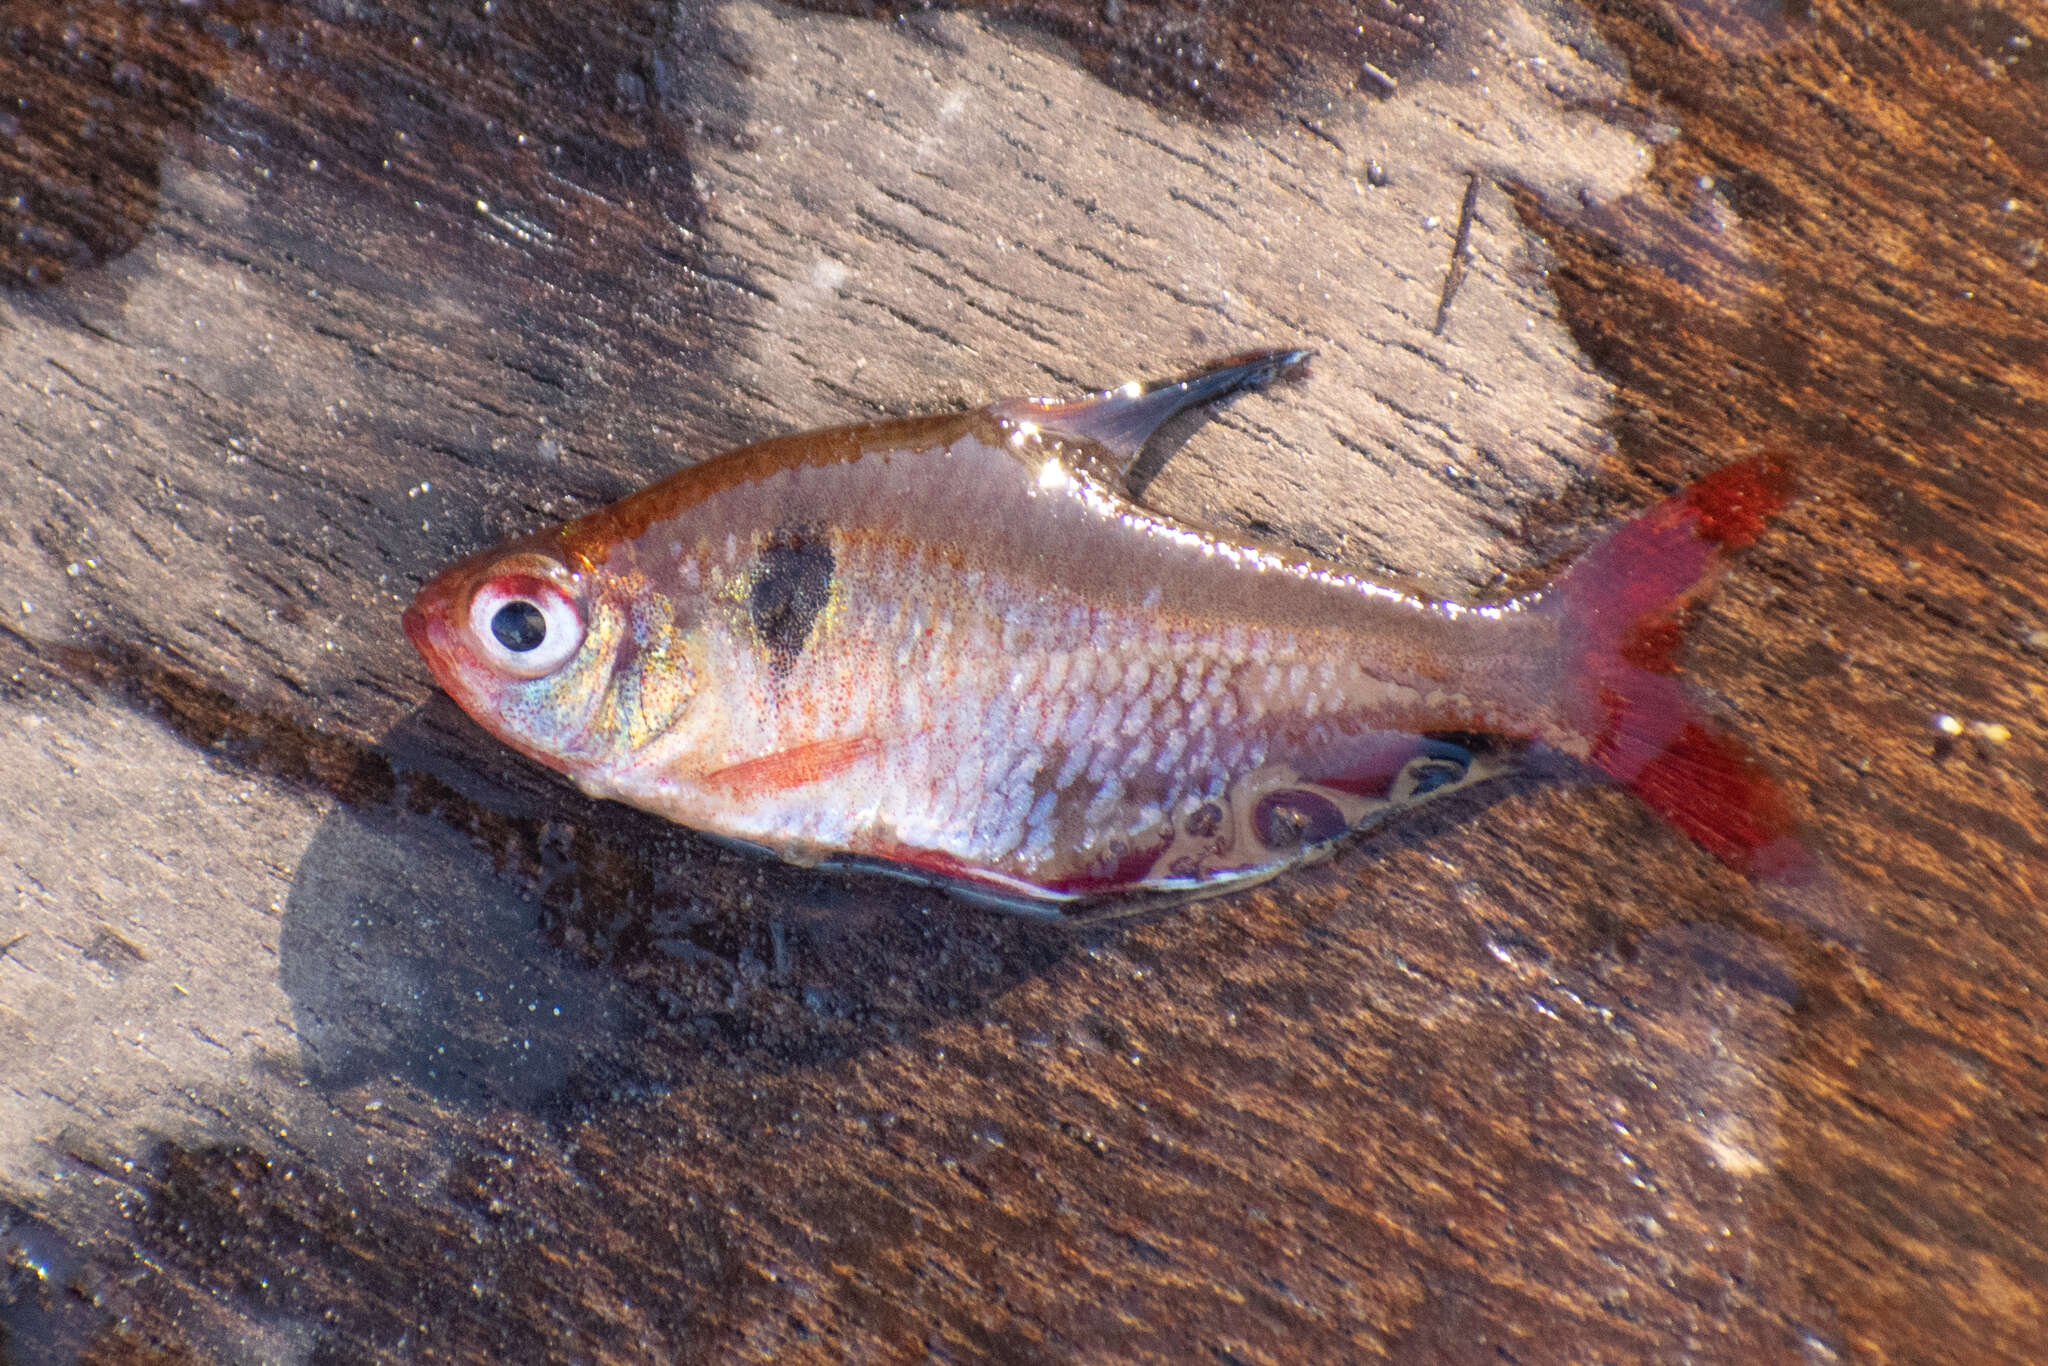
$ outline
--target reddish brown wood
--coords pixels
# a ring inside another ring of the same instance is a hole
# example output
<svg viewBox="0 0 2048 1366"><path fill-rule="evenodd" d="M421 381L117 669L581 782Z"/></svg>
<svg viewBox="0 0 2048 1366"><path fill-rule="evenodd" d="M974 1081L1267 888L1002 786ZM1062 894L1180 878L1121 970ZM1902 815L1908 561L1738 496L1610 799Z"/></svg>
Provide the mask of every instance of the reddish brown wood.
<svg viewBox="0 0 2048 1366"><path fill-rule="evenodd" d="M701 9L500 4L458 7L17 5L6 21L0 269L9 289L0 378L0 746L11 795L0 819L0 1286L0 1361L1584 1361L2029 1362L2048 1340L2043 735L2048 716L2048 495L2043 473L2048 29L2036 8L1853 0L1663 7L1597 0L1583 16L1627 66L1607 123L1657 138L1646 180L1619 200L1489 174L1440 359L1448 376L1505 374L1478 311L1519 269L1504 197L1555 253L1547 276L1570 336L1617 389L1598 475L1558 486L1404 446L1431 474L1387 511L1411 528L1498 524L1487 546L1430 563L1394 533L1355 555L1413 573L1535 578L1625 512L1742 453L1792 452L1806 492L1720 589L1687 668L1790 787L1835 881L1797 894L1729 876L1618 790L1533 778L1430 814L1259 893L1079 935L876 882L761 863L569 792L482 740L429 691L395 626L398 601L438 562L631 487L676 459L875 404L935 408L1047 374L1108 382L1145 342L1169 367L1259 342L1179 264L1086 261L1032 235L1035 187L1004 234L1071 272L1069 292L1031 293L1044 257L969 253L971 195L936 187L898 222L827 176L801 193L855 208L813 241L809 201L702 197L788 151L747 122L793 88ZM1207 175L1249 143L1311 191L1342 114L1353 48L1256 5L1125 3L869 25L827 18L834 48L897 64L841 112L880 139L917 64L989 59L987 92L1024 80L1095 111L1075 124L1009 127L1022 169L1128 165L1132 188L1242 211ZM1336 551L1359 509L1285 497L1371 402L1305 395L1320 436L1247 403L1159 491ZM788 320L863 240L906 233L863 299L949 286L958 305L909 311L872 377ZM1300 73L1196 100L1160 52L1183 21L1216 51ZM1385 244L1377 279L1427 339L1456 224L1452 194L1426 280ZM1432 13L1398 85L1489 51L1478 28ZM1071 54L1195 119L1155 128L1125 95L1049 89ZM1350 141L1359 204L1424 172ZM1257 317L1343 335L1315 304L1256 300ZM1243 190L1275 235L1311 201ZM1188 331L1127 336L1164 290ZM1103 317L1097 269L1133 310ZM796 18L738 5L752 33Z"/></svg>

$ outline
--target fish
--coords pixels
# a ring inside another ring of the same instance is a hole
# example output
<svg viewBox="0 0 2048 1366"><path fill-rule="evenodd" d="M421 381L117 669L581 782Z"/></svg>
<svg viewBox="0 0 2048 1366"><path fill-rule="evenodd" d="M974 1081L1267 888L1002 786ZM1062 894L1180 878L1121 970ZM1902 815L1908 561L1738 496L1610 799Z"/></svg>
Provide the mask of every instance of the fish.
<svg viewBox="0 0 2048 1366"><path fill-rule="evenodd" d="M1244 888L1321 855L1351 834L1557 751L1625 786L1717 858L1752 876L1786 860L1798 837L1771 776L1695 701L1676 668L1690 609L1791 496L1790 461L1764 454L1722 468L1617 527L1540 590L1491 602L1453 602L1380 582L1332 562L1188 524L1143 506L1130 480L1150 437L1178 413L1307 375L1310 352L1279 348L1238 355L1171 381L1127 384L1077 400L1018 397L967 410L776 437L689 466L613 504L452 564L421 587L402 624L441 688L486 731L584 790L800 864L877 868L1011 907L1079 917Z"/></svg>

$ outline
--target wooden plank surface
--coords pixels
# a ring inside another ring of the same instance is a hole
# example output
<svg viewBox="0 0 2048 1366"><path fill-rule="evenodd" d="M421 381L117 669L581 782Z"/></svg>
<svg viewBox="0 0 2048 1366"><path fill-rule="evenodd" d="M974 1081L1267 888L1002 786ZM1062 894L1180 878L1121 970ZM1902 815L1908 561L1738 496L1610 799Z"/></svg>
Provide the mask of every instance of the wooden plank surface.
<svg viewBox="0 0 2048 1366"><path fill-rule="evenodd" d="M2043 451L2048 35L2038 8L1821 1L1808 6L1043 3L839 14L745 1L566 8L489 5L15 5L0 64L0 775L0 1361L2030 1361L2048 1338L2043 743L2048 717L2048 532ZM1314 381L1233 404L1158 471L1158 506L1471 595L1534 581L1630 508L1746 452L1791 450L1805 493L1703 614L1688 671L1794 793L1829 878L1797 895L1743 884L1617 791L1560 766L1405 823L1257 893L1089 931L1008 918L898 884L754 862L630 811L589 802L493 745L433 692L396 626L412 587L445 560L747 439L834 421L1096 386L1285 342L1319 349Z"/></svg>

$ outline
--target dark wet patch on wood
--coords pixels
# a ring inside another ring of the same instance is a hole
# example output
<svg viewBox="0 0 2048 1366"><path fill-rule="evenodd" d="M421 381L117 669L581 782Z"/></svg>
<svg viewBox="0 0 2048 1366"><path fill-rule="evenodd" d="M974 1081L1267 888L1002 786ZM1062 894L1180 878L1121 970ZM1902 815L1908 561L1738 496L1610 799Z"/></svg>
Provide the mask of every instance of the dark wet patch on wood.
<svg viewBox="0 0 2048 1366"><path fill-rule="evenodd" d="M806 9L916 24L916 16L934 8L970 10L1035 29L1072 45L1084 67L1112 88L1176 111L1229 120L1266 119L1281 108L1324 110L1335 100L1390 97L1403 76L1436 53L1452 18L1436 0L1391 0L1361 5L1344 0L1308 0L1272 5L1258 0L1207 0L1163 4L1148 0L963 0L934 7L924 0L798 0Z"/></svg>
<svg viewBox="0 0 2048 1366"><path fill-rule="evenodd" d="M0 43L0 88L10 92L9 107L0 111L0 282L16 286L55 286L71 272L104 263L130 251L157 216L162 161L169 142L187 132L212 96L212 80L228 63L230 46L191 9L82 5L11 7L5 43Z"/></svg>
<svg viewBox="0 0 2048 1366"><path fill-rule="evenodd" d="M90 645L40 645L0 626L0 664L9 670L0 684L0 694L23 700L63 687L107 695L158 720L185 741L217 761L356 805L389 801L397 790L390 762L371 745L314 726L302 720L249 704L221 681L172 664L164 656L127 641L109 640Z"/></svg>

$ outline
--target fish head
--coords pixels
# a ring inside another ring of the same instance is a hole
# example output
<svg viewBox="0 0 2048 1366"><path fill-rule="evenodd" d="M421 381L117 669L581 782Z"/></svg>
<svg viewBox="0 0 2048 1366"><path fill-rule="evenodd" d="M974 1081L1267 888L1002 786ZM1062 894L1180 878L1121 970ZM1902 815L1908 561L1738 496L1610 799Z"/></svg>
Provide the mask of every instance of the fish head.
<svg viewBox="0 0 2048 1366"><path fill-rule="evenodd" d="M404 629L443 689L476 721L501 741L598 792L613 788L627 772L691 739L706 709L696 706L702 654L696 629L629 564L596 564L562 551L560 538L538 536L458 562L426 583L404 615Z"/></svg>

